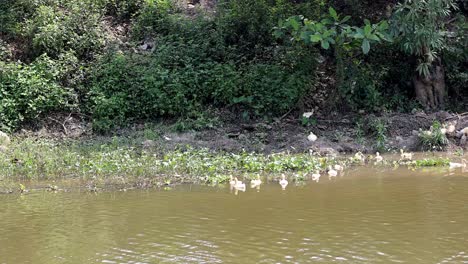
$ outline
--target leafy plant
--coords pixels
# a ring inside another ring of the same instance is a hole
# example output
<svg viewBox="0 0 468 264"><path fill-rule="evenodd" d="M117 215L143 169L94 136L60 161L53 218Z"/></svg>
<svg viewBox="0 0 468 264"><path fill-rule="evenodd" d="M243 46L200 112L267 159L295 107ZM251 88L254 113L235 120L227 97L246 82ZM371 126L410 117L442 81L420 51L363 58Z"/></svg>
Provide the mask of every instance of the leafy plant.
<svg viewBox="0 0 468 264"><path fill-rule="evenodd" d="M452 10L458 9L454 0L405 0L397 5L392 22L394 34L400 37L400 42L404 51L418 57L418 63L417 70L421 76L430 76L430 69L432 64L439 55L439 53L447 47L447 39L448 35L446 29L446 18L451 14Z"/></svg>
<svg viewBox="0 0 468 264"><path fill-rule="evenodd" d="M373 121L372 126L372 127L374 131L376 140L375 145L375 147L378 151L383 152L387 150L386 148L387 136L387 126L385 122L381 119L377 119Z"/></svg>
<svg viewBox="0 0 468 264"><path fill-rule="evenodd" d="M34 12L34 15L25 22L23 32L31 41L32 47L31 51L34 56L38 56L46 52L50 57L56 58L62 53L73 50L78 58L88 59L104 45L103 29L100 22L101 12L90 3L78 1L70 1L62 5L39 5Z"/></svg>
<svg viewBox="0 0 468 264"><path fill-rule="evenodd" d="M286 32L291 32L293 38L306 44L319 44L324 49L329 49L331 45L347 50L356 46L360 46L363 53L366 54L370 51L371 43L391 40L387 31L389 27L388 23L384 20L376 24L371 24L370 20L365 20L365 25L361 27L347 25L346 22L352 17L348 16L342 17L330 6L328 16L318 22L309 20L301 16L294 16L289 18L284 21L280 22L279 26L275 28L274 34L278 37L283 37Z"/></svg>
<svg viewBox="0 0 468 264"><path fill-rule="evenodd" d="M20 63L5 63L0 60L0 68L2 68L0 75L0 130L7 130L15 129L21 122L35 118L41 114L60 109L62 110L73 107L73 93L68 89L58 84L62 76L67 70L59 66L62 65L57 61L52 60L46 55L40 57L31 64L27 65Z"/></svg>
<svg viewBox="0 0 468 264"><path fill-rule="evenodd" d="M443 149L449 142L446 136L442 131L441 128L442 128L440 122L436 121L435 120L429 130L425 131L420 131L418 135L420 145L423 150L443 150Z"/></svg>

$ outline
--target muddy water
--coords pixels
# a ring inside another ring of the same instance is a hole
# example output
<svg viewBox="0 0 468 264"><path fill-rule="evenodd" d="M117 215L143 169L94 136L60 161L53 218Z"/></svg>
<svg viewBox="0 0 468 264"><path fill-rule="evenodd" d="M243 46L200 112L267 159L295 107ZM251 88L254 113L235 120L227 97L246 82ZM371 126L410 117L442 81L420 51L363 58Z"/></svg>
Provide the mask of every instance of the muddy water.
<svg viewBox="0 0 468 264"><path fill-rule="evenodd" d="M444 170L423 172L400 169L393 171L380 171L373 169L359 169L333 181L324 180L299 186L290 183L284 192L277 183L265 185L258 191L249 189L236 195L226 187L178 186L169 191L136 191L92 194L88 193L41 193L18 196L5 195L0 197L0 264L29 263L273 263L468 263L468 174L456 171L450 175Z"/></svg>

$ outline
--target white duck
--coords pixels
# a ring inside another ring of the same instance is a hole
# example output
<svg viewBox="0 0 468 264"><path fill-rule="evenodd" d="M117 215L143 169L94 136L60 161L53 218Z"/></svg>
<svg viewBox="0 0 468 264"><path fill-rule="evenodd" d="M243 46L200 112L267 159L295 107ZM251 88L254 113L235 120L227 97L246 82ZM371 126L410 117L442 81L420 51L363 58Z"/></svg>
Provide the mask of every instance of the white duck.
<svg viewBox="0 0 468 264"><path fill-rule="evenodd" d="M284 174L281 175L281 181L280 179L279 183L284 191L284 189L285 189L288 184L288 180L287 182L286 178Z"/></svg>
<svg viewBox="0 0 468 264"><path fill-rule="evenodd" d="M334 178L338 175L338 172L335 170L330 166L329 165L328 170L329 179Z"/></svg>
<svg viewBox="0 0 468 264"><path fill-rule="evenodd" d="M358 161L363 162L365 161L365 157L361 152L357 152L356 154L355 152L354 159Z"/></svg>
<svg viewBox="0 0 468 264"><path fill-rule="evenodd" d="M375 159L376 163L381 163L383 161L383 157L379 155L381 154L378 152L376 152L376 155L374 159Z"/></svg>
<svg viewBox="0 0 468 264"><path fill-rule="evenodd" d="M457 163L451 162L450 161L449 166L451 169L458 168L464 168L468 165L466 163L468 162L464 159L462 159L462 163Z"/></svg>
<svg viewBox="0 0 468 264"><path fill-rule="evenodd" d="M234 178L235 182L234 186L233 187L237 190L245 192L246 188L245 182L244 184L241 180L240 182L237 178Z"/></svg>
<svg viewBox="0 0 468 264"><path fill-rule="evenodd" d="M412 160L413 154L413 153L404 152L403 149L400 149L400 152L401 160L405 161Z"/></svg>
<svg viewBox="0 0 468 264"><path fill-rule="evenodd" d="M261 177L257 177L257 179L255 179L250 182L251 188L255 188L261 185L262 183L261 179L259 178Z"/></svg>
<svg viewBox="0 0 468 264"><path fill-rule="evenodd" d="M316 171L316 172L312 174L312 180L316 182L318 182L321 176L322 175L318 172L320 171Z"/></svg>
<svg viewBox="0 0 468 264"><path fill-rule="evenodd" d="M335 164L334 167L335 170L339 172L342 172L344 170L344 166L337 164Z"/></svg>

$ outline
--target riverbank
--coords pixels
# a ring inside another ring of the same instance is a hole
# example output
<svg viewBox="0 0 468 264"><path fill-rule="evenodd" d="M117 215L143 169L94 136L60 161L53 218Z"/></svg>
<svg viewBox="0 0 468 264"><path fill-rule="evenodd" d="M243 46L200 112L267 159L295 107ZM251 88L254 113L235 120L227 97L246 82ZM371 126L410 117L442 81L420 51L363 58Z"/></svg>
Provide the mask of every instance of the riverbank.
<svg viewBox="0 0 468 264"><path fill-rule="evenodd" d="M390 114L379 116L362 114L339 117L295 118L294 114L268 122L255 121L243 122L227 115L224 120L214 121L202 128L180 132L180 123L161 122L157 123L136 124L131 127L116 130L113 136L101 136L92 134L85 122L69 115L64 122L59 121L60 116L44 119L51 121L35 124L37 129L23 130L13 135L8 146L0 151L0 193L21 192L29 188L52 190L61 189L60 184L65 185L81 186L87 190L142 188L162 187L180 183L218 184L226 182L232 175L248 181L258 177L277 179L284 173L293 181L306 181L315 170L325 174L328 166L337 164L347 166L375 163L375 152L387 153L386 162L376 165L397 166L402 165L414 167L429 166L448 166L449 161L460 162L465 146L460 144L461 139L455 132L468 125L467 116L440 112L429 114L420 112L412 114ZM429 150L441 152L418 155L411 161L399 162L401 148L408 152L425 150L429 145ZM353 158L356 153L363 153L363 158Z"/></svg>
<svg viewBox="0 0 468 264"><path fill-rule="evenodd" d="M412 160L401 160L400 155L387 155L381 163L372 155L336 155L332 154L322 155L315 153L297 153L285 152L268 154L242 151L237 153L218 151L188 146L173 150L134 144L127 137L115 137L109 142L93 140L88 141L78 140L61 141L37 138L13 138L9 148L0 154L0 193L23 193L32 189L47 191L64 191L79 188L88 191L140 189L157 188L168 188L175 184L192 183L216 185L225 183L233 176L248 182L259 177L267 181L275 181L284 173L291 182L304 182L311 179L313 172L320 172L324 178L328 178L327 171L329 166L339 165L346 169L356 166L377 166L388 167L407 166L412 168L423 167L447 167L450 160L446 153L429 153L415 155Z"/></svg>

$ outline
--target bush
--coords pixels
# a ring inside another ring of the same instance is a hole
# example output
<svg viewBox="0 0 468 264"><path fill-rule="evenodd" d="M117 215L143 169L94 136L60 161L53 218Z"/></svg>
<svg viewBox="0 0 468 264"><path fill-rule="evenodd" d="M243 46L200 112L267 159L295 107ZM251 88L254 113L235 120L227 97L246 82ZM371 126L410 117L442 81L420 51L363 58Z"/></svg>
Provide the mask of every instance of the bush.
<svg viewBox="0 0 468 264"><path fill-rule="evenodd" d="M139 40L154 37L159 34L169 34L173 28L174 21L171 21L171 17L169 15L173 7L171 1L167 0L162 0L160 1L146 1L142 8L140 15L136 19L135 23L133 23L132 30L132 38Z"/></svg>
<svg viewBox="0 0 468 264"><path fill-rule="evenodd" d="M103 132L132 121L142 119L152 119L156 117L175 117L184 120L199 120L207 106L223 107L234 106L255 115L267 115L271 116L281 114L290 109L311 85L316 64L313 50L294 47L263 47L260 56L248 60L239 55L238 51L225 43L221 31L216 23L210 19L201 17L195 18L185 18L165 12L161 13L157 5L148 5L136 23L135 39L153 37L157 44L151 53L140 54L131 52L117 53L111 52L98 62L91 80L91 91L88 105L94 119L94 130ZM143 28L150 28L141 36ZM269 58L264 57L269 52ZM164 24L157 20L162 19Z"/></svg>
<svg viewBox="0 0 468 264"><path fill-rule="evenodd" d="M107 131L117 126L136 120L167 116L172 117L197 118L206 105L224 106L229 105L237 105L257 115L276 115L288 110L294 105L308 87L309 79L305 75L289 71L280 65L252 64L237 68L231 63L217 63L212 61L196 65L191 65L170 68L162 63L159 57L148 58L140 55L130 54L121 54L105 58L98 67L92 82L92 89L90 101L91 109L94 119L94 126L97 131Z"/></svg>
<svg viewBox="0 0 468 264"><path fill-rule="evenodd" d="M64 72L61 64L44 55L29 65L18 63L10 63L0 62L0 130L10 130L15 128L23 121L31 120L41 114L54 110L65 109L71 106L72 100L72 92L59 84L59 80Z"/></svg>
<svg viewBox="0 0 468 264"><path fill-rule="evenodd" d="M442 128L440 122L436 121L435 120L429 130L425 131L419 131L418 137L419 139L419 143L422 149L422 150L435 151L439 151L444 149L445 147L449 142L446 136L442 131L441 128Z"/></svg>
<svg viewBox="0 0 468 264"><path fill-rule="evenodd" d="M100 20L101 16L98 8L85 2L75 1L66 2L64 7L57 5L41 5L36 8L33 16L26 21L24 28L24 33L30 40L32 45L31 52L32 57L38 56L44 53L53 58L57 58L59 55L68 51L73 51L79 59L89 59L93 57L94 53L104 46L104 35Z"/></svg>

